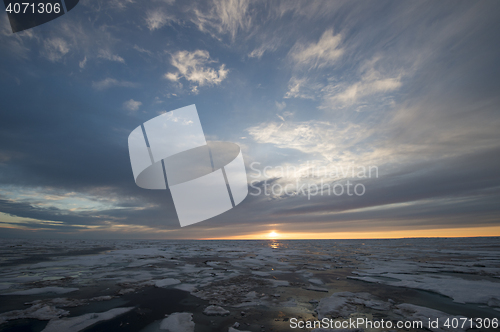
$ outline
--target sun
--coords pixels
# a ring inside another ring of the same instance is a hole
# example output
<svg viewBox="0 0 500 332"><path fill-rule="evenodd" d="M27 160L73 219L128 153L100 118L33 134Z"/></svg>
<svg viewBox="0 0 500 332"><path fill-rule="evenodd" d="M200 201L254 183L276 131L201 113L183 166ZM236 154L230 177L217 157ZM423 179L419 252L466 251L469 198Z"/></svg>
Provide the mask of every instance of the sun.
<svg viewBox="0 0 500 332"><path fill-rule="evenodd" d="M278 237L279 236L277 232L273 231L271 231L268 235L269 238L274 239Z"/></svg>

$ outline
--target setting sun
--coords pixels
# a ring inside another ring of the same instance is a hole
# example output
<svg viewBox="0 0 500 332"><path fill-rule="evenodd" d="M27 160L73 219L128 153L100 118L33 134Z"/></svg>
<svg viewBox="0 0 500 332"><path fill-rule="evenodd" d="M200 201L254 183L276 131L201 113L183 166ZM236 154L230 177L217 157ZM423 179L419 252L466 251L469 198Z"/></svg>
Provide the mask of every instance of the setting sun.
<svg viewBox="0 0 500 332"><path fill-rule="evenodd" d="M276 231L271 231L268 235L268 237L273 239L278 237L279 236L278 233L274 232Z"/></svg>

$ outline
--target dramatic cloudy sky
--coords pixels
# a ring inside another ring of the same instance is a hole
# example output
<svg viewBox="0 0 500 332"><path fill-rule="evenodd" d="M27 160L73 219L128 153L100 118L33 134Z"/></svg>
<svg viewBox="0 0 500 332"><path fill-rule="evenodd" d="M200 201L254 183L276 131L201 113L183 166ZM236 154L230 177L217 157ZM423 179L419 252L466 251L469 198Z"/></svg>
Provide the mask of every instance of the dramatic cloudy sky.
<svg viewBox="0 0 500 332"><path fill-rule="evenodd" d="M20 33L12 34L5 11L0 18L0 237L93 238L264 238L272 230L284 238L500 235L500 40L500 1L241 1L233 0L193 2L185 1L82 0L71 12L51 22ZM251 194L239 206L219 216L181 229L169 191L144 190L134 184L126 142L130 132L142 123L162 113L195 103L207 139L236 142L243 148ZM299 185L321 185L363 184L364 195L319 195L308 197ZM335 170L361 169L370 166L378 168L378 176L361 178L346 174L329 175ZM294 194L263 194L264 188L289 186ZM279 166L301 172L283 175ZM311 170L328 169L328 175L307 173ZM267 177L258 172L268 165Z"/></svg>

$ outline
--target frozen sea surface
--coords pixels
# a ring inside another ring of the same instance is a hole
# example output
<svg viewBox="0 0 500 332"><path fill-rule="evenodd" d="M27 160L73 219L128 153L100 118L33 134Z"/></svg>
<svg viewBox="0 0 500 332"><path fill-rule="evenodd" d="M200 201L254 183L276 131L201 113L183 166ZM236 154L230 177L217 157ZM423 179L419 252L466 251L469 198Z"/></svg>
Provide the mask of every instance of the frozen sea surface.
<svg viewBox="0 0 500 332"><path fill-rule="evenodd" d="M326 318L340 321L362 317L372 320L421 320L428 331L464 331L469 328L431 327L427 319L500 318L500 238L463 238L450 239L251 241L89 241L0 240L0 331L208 331L290 331L290 319L311 320ZM365 328L365 331L381 331L385 329Z"/></svg>

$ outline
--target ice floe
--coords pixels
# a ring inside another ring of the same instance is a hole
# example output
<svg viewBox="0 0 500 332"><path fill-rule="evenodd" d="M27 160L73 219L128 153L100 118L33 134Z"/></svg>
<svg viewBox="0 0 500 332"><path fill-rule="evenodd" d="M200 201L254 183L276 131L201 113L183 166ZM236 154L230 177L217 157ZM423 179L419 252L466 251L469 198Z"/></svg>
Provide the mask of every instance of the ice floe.
<svg viewBox="0 0 500 332"><path fill-rule="evenodd" d="M497 239L403 239L399 240L305 241L134 241L26 241L0 240L5 245L0 247L9 264L0 270L0 295L27 296L29 308L19 310L19 302L8 304L0 317L19 317L65 321L63 309L88 305L89 311L98 311L96 301L114 300L101 306L107 309L137 298L139 293L153 287L166 288L155 291L179 294L181 289L200 299L189 300L204 302L194 313L195 320L207 305L219 306L231 311L243 308L249 317L263 308L280 308L287 317L292 317L290 313L307 316L317 312L319 317L326 316L346 317L359 312L417 317L418 313L401 304L409 298L408 294L421 294L418 304L422 304L422 299L439 298L439 310L453 301L468 305L453 303L454 308L491 314L500 309L500 252ZM73 250L88 251L106 248L94 254L68 255ZM39 251L45 254L43 261L31 260ZM35 263L15 264L16 259L27 259ZM445 295L447 298L414 290L423 290ZM68 294L63 298L54 298L54 294ZM214 317L205 317L208 321L221 319ZM400 287L393 295L393 287ZM397 301L386 300L389 296Z"/></svg>
<svg viewBox="0 0 500 332"><path fill-rule="evenodd" d="M203 312L204 314L210 316L223 316L231 314L229 313L231 312L219 306L211 305L207 307L203 310Z"/></svg>
<svg viewBox="0 0 500 332"><path fill-rule="evenodd" d="M305 289L313 291L322 292L328 292L328 289L323 287L319 287L314 285L308 285L310 286L306 286Z"/></svg>
<svg viewBox="0 0 500 332"><path fill-rule="evenodd" d="M368 308L379 310L389 310L390 306L390 303L379 300L374 296L368 293L337 292L328 297L322 299L315 310L318 314L319 319L330 316L334 318L341 317L347 317L351 314L357 312L357 306L362 305Z"/></svg>
<svg viewBox="0 0 500 332"><path fill-rule="evenodd" d="M47 293L64 294L72 292L79 290L79 288L74 288L54 287L44 287L40 288L35 288L24 290L23 290L0 294L1 295L35 295Z"/></svg>
<svg viewBox="0 0 500 332"><path fill-rule="evenodd" d="M1 324L10 320L28 318L43 320L49 320L70 314L67 310L58 309L54 306L42 304L35 304L28 308L23 310L16 310L7 312L0 314L0 324Z"/></svg>
<svg viewBox="0 0 500 332"><path fill-rule="evenodd" d="M239 330L235 328L231 327L229 327L228 332L250 332L252 331L247 331Z"/></svg>
<svg viewBox="0 0 500 332"><path fill-rule="evenodd" d="M165 278L167 279L156 280L153 284L157 287L167 287L173 285L180 284L181 282L180 280L172 278Z"/></svg>
<svg viewBox="0 0 500 332"><path fill-rule="evenodd" d="M100 313L90 313L79 316L66 318L55 319L50 320L46 327L42 332L55 332L68 331L77 332L82 330L101 321L110 320L131 310L135 307L126 307L122 308L116 308Z"/></svg>
<svg viewBox="0 0 500 332"><path fill-rule="evenodd" d="M318 285L323 285L323 283L320 279L316 278L312 278L308 280L310 283Z"/></svg>
<svg viewBox="0 0 500 332"><path fill-rule="evenodd" d="M174 287L174 288L185 291L189 292L193 292L197 290L197 284L190 284L185 283L178 285Z"/></svg>
<svg viewBox="0 0 500 332"><path fill-rule="evenodd" d="M497 303L494 301L500 301L500 283L483 280L469 280L456 277L437 275L415 274L404 274L386 273L382 275L385 278L376 278L371 276L355 277L348 277L369 282L380 283L393 286L405 287L432 291L452 298L455 302L464 303Z"/></svg>
<svg viewBox="0 0 500 332"><path fill-rule="evenodd" d="M170 332L194 332L195 328L195 324L192 319L192 314L184 312L182 313L173 313L166 318L161 322L160 329L162 330L166 330Z"/></svg>

